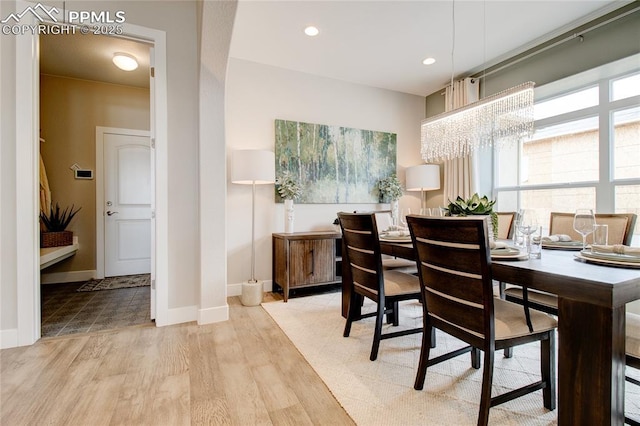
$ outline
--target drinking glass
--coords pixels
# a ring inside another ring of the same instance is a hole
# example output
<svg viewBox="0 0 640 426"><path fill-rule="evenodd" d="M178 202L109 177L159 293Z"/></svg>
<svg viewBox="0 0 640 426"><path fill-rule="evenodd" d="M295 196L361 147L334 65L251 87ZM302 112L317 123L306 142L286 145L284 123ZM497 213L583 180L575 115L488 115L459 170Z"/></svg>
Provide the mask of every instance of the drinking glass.
<svg viewBox="0 0 640 426"><path fill-rule="evenodd" d="M575 231L582 235L583 241L583 251L586 247L586 236L593 232L593 226L595 223L595 217L592 209L577 209L574 218L573 227Z"/></svg>

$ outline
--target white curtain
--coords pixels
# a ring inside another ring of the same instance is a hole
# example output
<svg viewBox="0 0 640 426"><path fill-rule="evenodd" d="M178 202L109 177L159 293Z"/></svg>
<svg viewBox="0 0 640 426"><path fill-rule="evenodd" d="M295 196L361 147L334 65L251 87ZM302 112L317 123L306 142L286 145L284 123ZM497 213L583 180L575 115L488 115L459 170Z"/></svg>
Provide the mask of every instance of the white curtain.
<svg viewBox="0 0 640 426"><path fill-rule="evenodd" d="M445 205L448 204L449 200L453 201L459 196L465 198L469 198L473 193L478 192L477 187L477 180L474 175L477 171L476 162L472 155L466 157L449 160L445 160L444 165L444 198ZM451 85L447 86L445 94L445 111L450 111L476 101L479 99L479 79L466 78L455 82Z"/></svg>

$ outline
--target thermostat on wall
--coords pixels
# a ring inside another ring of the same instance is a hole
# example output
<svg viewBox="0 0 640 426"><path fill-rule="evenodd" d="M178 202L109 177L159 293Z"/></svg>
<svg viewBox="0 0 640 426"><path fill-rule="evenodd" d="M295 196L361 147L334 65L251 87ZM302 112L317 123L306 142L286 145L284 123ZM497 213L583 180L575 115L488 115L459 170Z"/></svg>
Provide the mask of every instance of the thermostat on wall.
<svg viewBox="0 0 640 426"><path fill-rule="evenodd" d="M85 179L92 180L93 178L93 170L75 169L74 171L75 179Z"/></svg>

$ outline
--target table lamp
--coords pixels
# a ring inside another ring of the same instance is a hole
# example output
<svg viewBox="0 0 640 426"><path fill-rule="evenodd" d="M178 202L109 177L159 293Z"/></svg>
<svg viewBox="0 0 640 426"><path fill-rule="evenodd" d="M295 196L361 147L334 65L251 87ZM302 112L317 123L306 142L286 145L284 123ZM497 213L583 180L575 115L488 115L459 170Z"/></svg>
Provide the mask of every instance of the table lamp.
<svg viewBox="0 0 640 426"><path fill-rule="evenodd" d="M242 290L241 301L244 306L257 306L262 302L263 292L263 282L255 279L255 201L256 185L265 184L271 184L275 182L275 155L273 152L264 150L237 150L232 153L231 174L231 182L235 184L243 184L252 185L252 237L251 258L251 278L242 284Z"/></svg>
<svg viewBox="0 0 640 426"><path fill-rule="evenodd" d="M435 164L424 164L410 167L406 171L406 191L421 191L421 210L424 215L426 207L425 191L440 189L440 166Z"/></svg>

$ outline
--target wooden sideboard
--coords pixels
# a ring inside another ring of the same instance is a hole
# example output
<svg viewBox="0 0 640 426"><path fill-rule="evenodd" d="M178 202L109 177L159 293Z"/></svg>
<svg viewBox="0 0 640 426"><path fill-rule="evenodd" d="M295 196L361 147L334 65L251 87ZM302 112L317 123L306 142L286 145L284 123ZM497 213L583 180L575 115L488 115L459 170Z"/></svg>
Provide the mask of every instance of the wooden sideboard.
<svg viewBox="0 0 640 426"><path fill-rule="evenodd" d="M342 263L341 253L342 247L341 234L332 231L316 232L278 233L272 234L272 281L275 289L276 284L283 290L284 302L288 301L289 291L292 289L341 283Z"/></svg>

